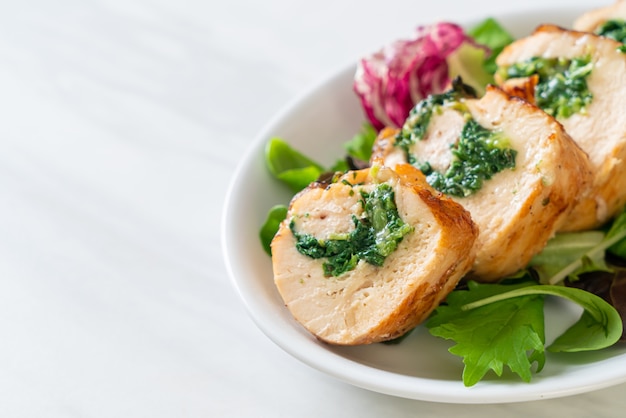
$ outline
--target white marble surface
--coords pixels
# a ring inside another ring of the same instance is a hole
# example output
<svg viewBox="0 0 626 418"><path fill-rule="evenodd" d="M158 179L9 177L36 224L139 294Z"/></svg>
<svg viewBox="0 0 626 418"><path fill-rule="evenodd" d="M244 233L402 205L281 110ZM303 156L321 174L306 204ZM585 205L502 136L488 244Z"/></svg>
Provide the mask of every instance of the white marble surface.
<svg viewBox="0 0 626 418"><path fill-rule="evenodd" d="M516 404L478 405L450 405L401 399L354 388L301 364L272 343L253 325L229 280L221 257L219 221L228 181L243 150L262 127L282 107L328 75L385 42L409 33L416 24L441 18L456 21L543 5L547 1L529 0L512 5L502 1L453 1L419 2L407 0L362 1L141 0L32 0L0 3L0 377L0 417L307 417L512 416L619 417L626 407L626 384L574 397ZM555 7L570 4L568 0L549 0Z"/></svg>

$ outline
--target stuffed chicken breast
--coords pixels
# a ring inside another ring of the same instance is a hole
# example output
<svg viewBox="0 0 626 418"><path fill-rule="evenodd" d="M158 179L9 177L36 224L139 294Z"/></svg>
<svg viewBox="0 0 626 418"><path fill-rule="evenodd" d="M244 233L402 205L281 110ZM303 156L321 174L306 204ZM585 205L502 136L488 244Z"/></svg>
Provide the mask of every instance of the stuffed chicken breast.
<svg viewBox="0 0 626 418"><path fill-rule="evenodd" d="M472 267L477 229L470 216L461 206L430 188L419 170L407 165L400 165L396 170L375 166L370 169L351 171L329 184L314 183L292 198L286 218L271 244L275 284L285 304L296 320L319 339L332 344L348 345L365 344L392 339L402 335L423 321L455 287L461 278Z"/></svg>
<svg viewBox="0 0 626 418"><path fill-rule="evenodd" d="M551 25L542 25L533 34L510 45L497 57L498 70L495 79L508 93L520 95L555 117L564 127L567 132L588 155L593 173L593 180L589 196L581 200L561 229L571 231L595 228L603 224L616 214L626 204L626 116L623 110L626 103L626 55L619 50L622 44L609 38L588 33L567 30Z"/></svg>
<svg viewBox="0 0 626 418"><path fill-rule="evenodd" d="M476 258L469 277L481 281L495 281L524 268L532 257L542 249L546 243L563 224L578 196L585 191L590 180L590 170L587 156L574 142L555 119L533 105L491 86L480 100L475 98L458 83L453 89L442 95L435 95L418 104L401 130L389 129L382 131L374 146L372 162L392 167L409 162L420 169L433 187L449 196L468 210L480 230L476 243Z"/></svg>

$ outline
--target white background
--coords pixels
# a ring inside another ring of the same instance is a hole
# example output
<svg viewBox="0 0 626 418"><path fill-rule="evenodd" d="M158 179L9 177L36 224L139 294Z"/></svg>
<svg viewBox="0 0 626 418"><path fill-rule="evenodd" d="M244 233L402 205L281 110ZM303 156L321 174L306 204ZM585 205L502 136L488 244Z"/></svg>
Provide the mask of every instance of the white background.
<svg viewBox="0 0 626 418"><path fill-rule="evenodd" d="M626 407L625 385L573 397L517 404L479 405L449 405L400 399L351 387L296 361L267 339L249 318L226 273L219 244L221 210L228 182L242 153L266 122L289 102L332 73L391 40L408 35L416 25L442 19L459 22L546 5L547 1L451 1L369 0L353 1L149 0L55 1L34 0L0 3L0 417L306 417L513 416L619 417ZM564 7L573 2L550 0L549 6Z"/></svg>

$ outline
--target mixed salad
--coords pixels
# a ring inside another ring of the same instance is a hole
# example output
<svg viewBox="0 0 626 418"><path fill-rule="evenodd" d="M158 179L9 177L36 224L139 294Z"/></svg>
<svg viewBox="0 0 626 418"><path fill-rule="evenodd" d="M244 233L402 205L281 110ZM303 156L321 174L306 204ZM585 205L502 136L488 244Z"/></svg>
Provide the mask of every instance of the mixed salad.
<svg viewBox="0 0 626 418"><path fill-rule="evenodd" d="M603 226L595 230L557 234L526 268L511 277L505 277L496 283L483 284L471 281L462 282L433 313L425 325L432 335L455 341L449 352L462 358L464 363L463 382L468 387L482 380L490 370L500 377L505 366L526 382L544 367L547 352L572 352L604 349L626 341L623 324L626 319L626 210ZM432 95L441 94L457 76L480 94L493 81L496 70L495 58L504 47L515 40L496 20L490 18L467 30L455 24L443 23L418 28L413 38L396 42L364 59L358 64L353 90L360 100L367 119L359 133L345 143L346 156L339 156L333 166L327 167L302 154L280 138L272 138L266 145L266 160L269 171L295 194L313 182L338 172L367 167L377 133L385 127L401 127L416 104ZM547 347L545 337L544 300L547 296L568 299L583 309L580 319ZM261 244L271 256L270 243L287 213L287 206L280 204L271 209L260 232ZM613 22L606 32L624 35L626 25ZM391 343L401 343L401 337Z"/></svg>

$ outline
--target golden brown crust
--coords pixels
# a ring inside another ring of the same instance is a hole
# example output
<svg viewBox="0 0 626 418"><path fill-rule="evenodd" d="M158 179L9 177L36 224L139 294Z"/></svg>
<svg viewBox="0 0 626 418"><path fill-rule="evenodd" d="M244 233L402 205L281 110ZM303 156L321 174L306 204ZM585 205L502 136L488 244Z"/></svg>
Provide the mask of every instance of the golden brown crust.
<svg viewBox="0 0 626 418"><path fill-rule="evenodd" d="M496 74L496 80L502 90L511 96L520 98L532 104L536 104L535 95L535 88L539 80L539 76L535 75L530 77L518 78L507 80L503 80Z"/></svg>
<svg viewBox="0 0 626 418"><path fill-rule="evenodd" d="M620 211L626 201L626 118L622 112L626 98L626 56L618 51L620 43L610 39L584 32L568 30L551 25L544 25L530 36L519 40L508 46L497 59L498 66L510 65L533 56L571 58L589 55L594 65L588 83L593 99L586 112L559 119L564 128L579 146L588 154L593 174L592 186L589 195L582 198L560 231L574 231L590 229L599 227ZM515 91L506 87L513 81L505 81L503 87L515 95ZM533 86L527 85L526 90L534 90Z"/></svg>
<svg viewBox="0 0 626 418"><path fill-rule="evenodd" d="M275 283L286 305L297 321L320 340L333 344L346 345L367 344L396 338L424 321L428 316L454 288L471 266L474 258L473 244L477 235L477 230L468 213L459 205L433 191L418 170L406 165L397 172L385 167L348 172L342 179L366 188L378 182L386 182L394 186L398 210L404 220L416 229L404 238L396 251L389 255L381 268L360 261L356 269L336 278L322 276L320 261L311 259L298 253L294 246L295 240L289 226L290 218L306 212L308 221L316 217L306 227L313 228L328 222L339 225L342 217L352 216L343 209L360 207L349 200L354 193L340 180L324 189L311 187L297 195L291 203L288 215L272 243L273 262Z"/></svg>
<svg viewBox="0 0 626 418"><path fill-rule="evenodd" d="M476 241L477 253L474 265L468 276L479 281L496 281L525 267L532 257L541 250L558 229L562 227L574 204L590 185L591 173L587 156L573 141L556 120L523 99L510 96L497 87L489 86L484 97L479 100L467 100L466 104L472 115L481 125L493 129L502 129L505 136L509 136L513 148L518 151L516 169L498 173L473 196L451 198L469 211L480 232ZM449 149L451 137L457 138L464 122L461 118L456 127L447 123L441 124L435 117L435 125L429 127L425 138L415 145L412 151L418 159L430 162L440 160L437 164L445 167L446 159L441 157L441 151ZM396 130L382 131L376 141L372 160L398 168L398 159L407 159L402 151L393 146ZM443 129L456 130L457 136L450 134ZM437 118L445 117L445 110Z"/></svg>
<svg viewBox="0 0 626 418"><path fill-rule="evenodd" d="M478 235L478 228L472 220L471 215L463 206L441 193L432 188L426 181L425 177L421 171L414 167L408 164L399 164L394 169L405 185L413 188L417 194L419 194L423 202L429 206L441 224L456 231L461 231L466 230L469 225L472 228L466 232L472 235ZM465 245L464 239L444 243L447 247L454 248Z"/></svg>
<svg viewBox="0 0 626 418"><path fill-rule="evenodd" d="M370 163L373 164L384 165L385 158L393 148L393 144L395 143L395 136L401 131L398 128L386 127L379 132L373 145L372 152L370 159Z"/></svg>

